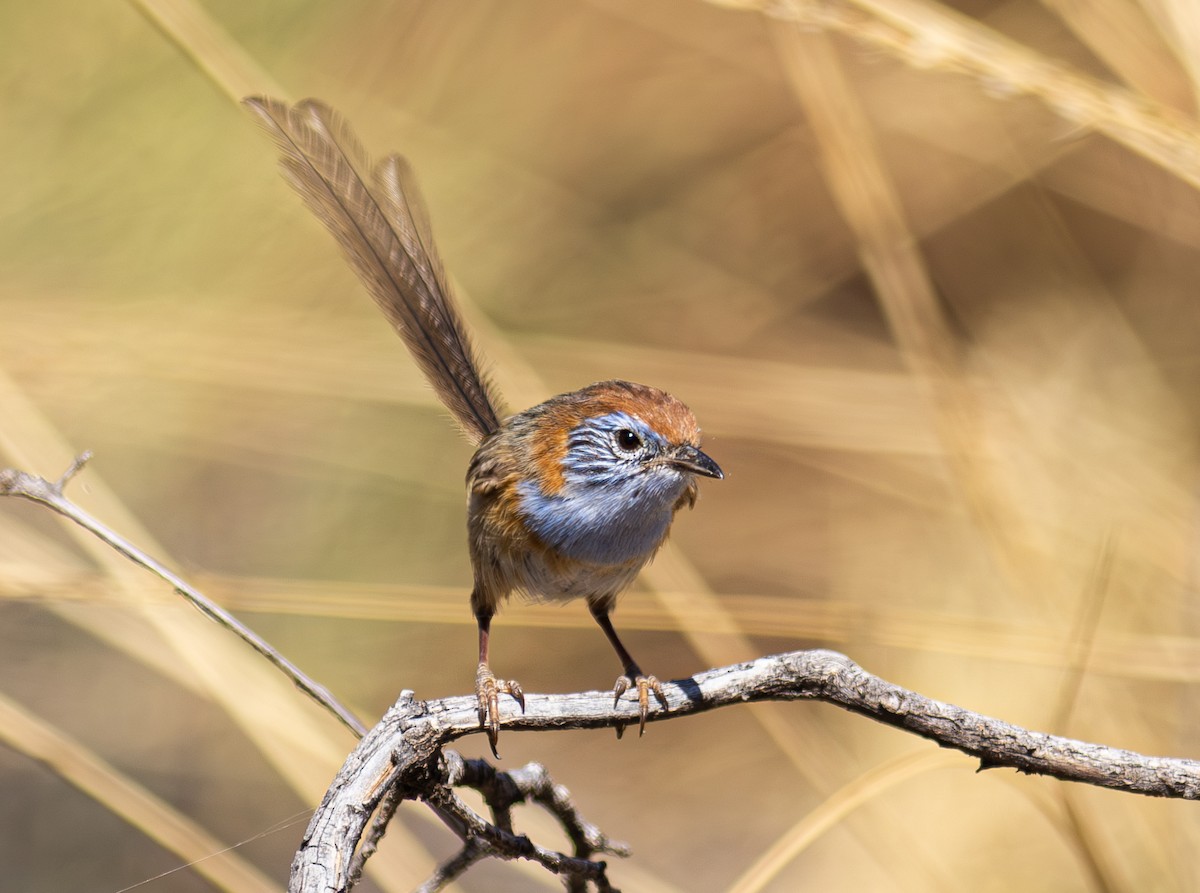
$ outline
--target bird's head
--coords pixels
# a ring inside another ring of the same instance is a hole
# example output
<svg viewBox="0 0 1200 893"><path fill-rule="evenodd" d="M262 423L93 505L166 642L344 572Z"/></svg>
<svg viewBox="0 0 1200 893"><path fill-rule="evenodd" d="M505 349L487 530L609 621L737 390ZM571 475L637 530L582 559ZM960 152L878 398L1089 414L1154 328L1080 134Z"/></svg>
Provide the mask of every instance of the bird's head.
<svg viewBox="0 0 1200 893"><path fill-rule="evenodd" d="M695 503L698 477L723 478L723 471L700 447L700 432L692 411L678 399L657 388L616 380L601 382L552 399L530 411L534 481L527 481L525 507L540 535L567 551L608 561L652 553L664 539L676 510Z"/></svg>

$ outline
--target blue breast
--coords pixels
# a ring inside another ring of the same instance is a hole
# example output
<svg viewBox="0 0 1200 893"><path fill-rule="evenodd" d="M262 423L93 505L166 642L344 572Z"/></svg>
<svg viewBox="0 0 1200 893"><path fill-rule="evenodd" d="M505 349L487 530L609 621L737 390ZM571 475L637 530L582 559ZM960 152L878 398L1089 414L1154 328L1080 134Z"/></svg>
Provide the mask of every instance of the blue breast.
<svg viewBox="0 0 1200 893"><path fill-rule="evenodd" d="M660 486L623 486L565 487L559 494L547 496L533 483L526 481L520 485L521 510L527 524L542 542L565 556L591 564L618 565L649 558L666 537L673 515L673 507L683 488L683 483L664 489Z"/></svg>
<svg viewBox="0 0 1200 893"><path fill-rule="evenodd" d="M666 443L638 417L616 411L588 419L571 431L562 465L562 484L553 494L544 492L535 480L525 480L519 485L521 513L528 527L547 545L565 556L590 564L615 566L648 560L667 535L677 502L688 483L686 476L671 466L655 460ZM613 448L612 433L625 427L636 431L643 440L643 448L633 453L622 454Z"/></svg>

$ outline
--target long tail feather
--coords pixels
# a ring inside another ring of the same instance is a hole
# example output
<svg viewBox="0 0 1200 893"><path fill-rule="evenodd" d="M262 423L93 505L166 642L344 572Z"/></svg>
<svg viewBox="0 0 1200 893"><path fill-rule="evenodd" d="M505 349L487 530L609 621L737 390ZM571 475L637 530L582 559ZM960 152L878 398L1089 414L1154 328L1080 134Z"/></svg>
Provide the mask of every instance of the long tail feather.
<svg viewBox="0 0 1200 893"><path fill-rule="evenodd" d="M278 100L253 96L242 101L258 118L279 148L284 176L338 241L351 264L386 317L398 331L429 382L470 439L476 443L499 428L499 403L488 380L483 376L452 296L436 251L426 213L408 163L398 155L390 155L372 170L368 157L347 124L334 111L314 100L305 100L291 107Z"/></svg>

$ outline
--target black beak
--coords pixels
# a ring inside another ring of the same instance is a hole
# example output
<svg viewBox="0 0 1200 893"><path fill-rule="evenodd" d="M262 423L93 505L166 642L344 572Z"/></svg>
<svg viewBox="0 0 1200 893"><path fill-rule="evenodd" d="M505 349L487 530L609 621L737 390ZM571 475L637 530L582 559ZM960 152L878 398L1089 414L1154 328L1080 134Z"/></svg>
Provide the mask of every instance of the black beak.
<svg viewBox="0 0 1200 893"><path fill-rule="evenodd" d="M698 475L716 479L723 479L724 475L721 469L714 460L697 448L688 444L684 444L674 449L667 458L669 463L677 469Z"/></svg>

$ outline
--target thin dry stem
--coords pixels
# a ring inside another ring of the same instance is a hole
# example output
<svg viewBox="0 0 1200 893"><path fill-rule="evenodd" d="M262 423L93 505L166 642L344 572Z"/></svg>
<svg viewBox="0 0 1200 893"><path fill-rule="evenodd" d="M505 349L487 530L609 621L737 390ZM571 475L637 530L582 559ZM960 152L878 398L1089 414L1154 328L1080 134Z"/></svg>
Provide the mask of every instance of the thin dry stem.
<svg viewBox="0 0 1200 893"><path fill-rule="evenodd" d="M54 483L26 472L13 469L0 469L0 496L14 496L42 504L88 531L122 555L161 578L203 614L241 639L288 677L302 691L360 738L366 731L362 723L323 686L311 679L263 639L202 593L140 549L89 515L64 495L63 488L83 467L91 456L88 451L75 459L63 475Z"/></svg>

